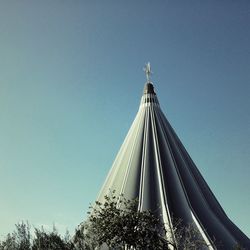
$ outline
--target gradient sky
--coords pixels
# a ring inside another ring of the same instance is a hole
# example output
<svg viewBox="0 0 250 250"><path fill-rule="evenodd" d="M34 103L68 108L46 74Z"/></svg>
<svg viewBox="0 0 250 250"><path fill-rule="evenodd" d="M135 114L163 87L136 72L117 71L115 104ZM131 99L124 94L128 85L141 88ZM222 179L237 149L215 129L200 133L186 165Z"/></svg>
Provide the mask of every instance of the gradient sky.
<svg viewBox="0 0 250 250"><path fill-rule="evenodd" d="M162 109L227 214L240 229L250 236L250 35L250 0L244 0L159 0L155 1L147 0L108 0L104 1L90 0L44 0L40 1L26 0L0 0L0 7L0 237L14 229L14 224L21 220L28 220L32 225L50 227L54 222L62 233L67 228L71 231L85 218L89 204L95 200L123 140L137 112L143 87L146 79L142 69L145 63L150 61L154 72L153 81Z"/></svg>

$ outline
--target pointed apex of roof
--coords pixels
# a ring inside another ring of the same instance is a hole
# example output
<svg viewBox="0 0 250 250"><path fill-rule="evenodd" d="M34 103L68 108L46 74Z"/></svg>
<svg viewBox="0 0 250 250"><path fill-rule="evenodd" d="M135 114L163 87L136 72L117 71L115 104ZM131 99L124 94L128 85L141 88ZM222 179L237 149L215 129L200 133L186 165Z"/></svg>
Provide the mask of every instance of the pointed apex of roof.
<svg viewBox="0 0 250 250"><path fill-rule="evenodd" d="M154 90L154 87L152 83L148 82L147 82L144 87L143 94L156 94Z"/></svg>
<svg viewBox="0 0 250 250"><path fill-rule="evenodd" d="M143 94L141 99L140 108L143 107L147 107L152 105L156 106L160 106L158 101L156 93L155 93L153 84L151 82L147 82L144 87Z"/></svg>

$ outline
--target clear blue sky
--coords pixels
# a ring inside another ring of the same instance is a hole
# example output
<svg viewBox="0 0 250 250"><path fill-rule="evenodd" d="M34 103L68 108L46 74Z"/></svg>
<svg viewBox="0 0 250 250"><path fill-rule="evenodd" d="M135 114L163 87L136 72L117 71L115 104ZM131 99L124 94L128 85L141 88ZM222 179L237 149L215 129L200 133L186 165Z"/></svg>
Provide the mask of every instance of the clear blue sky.
<svg viewBox="0 0 250 250"><path fill-rule="evenodd" d="M85 218L89 203L94 201L111 166L115 156L137 112L145 78L142 68L146 62L150 61L154 72L153 79L162 109L229 217L250 237L250 45L250 1L246 0L188 0L127 1L117 0L98 1L94 0L45 0L41 1L25 0L1 0L0 5L0 209L0 237L13 229L15 223L21 220L29 220L32 225L50 225L54 222L62 232L66 227L71 230Z"/></svg>

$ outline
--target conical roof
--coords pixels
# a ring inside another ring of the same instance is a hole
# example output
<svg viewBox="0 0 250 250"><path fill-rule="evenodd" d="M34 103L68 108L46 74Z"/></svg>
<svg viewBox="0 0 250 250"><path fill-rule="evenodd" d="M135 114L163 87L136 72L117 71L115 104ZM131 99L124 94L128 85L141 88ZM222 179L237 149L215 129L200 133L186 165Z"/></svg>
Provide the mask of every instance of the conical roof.
<svg viewBox="0 0 250 250"><path fill-rule="evenodd" d="M220 249L232 249L235 245L240 244L250 250L250 241L231 221L227 216L197 168L170 124L161 110L152 82L146 82L138 112L126 137L116 157L112 167L100 192L98 200L103 201L105 195L109 194L110 190L114 190L119 194L123 194L127 199L139 198L139 209L144 210L149 209L155 212L167 224L171 227L172 223L172 218L179 218L187 225L191 223L196 226L202 238L211 245L210 249L217 249L213 243L214 237L220 245Z"/></svg>

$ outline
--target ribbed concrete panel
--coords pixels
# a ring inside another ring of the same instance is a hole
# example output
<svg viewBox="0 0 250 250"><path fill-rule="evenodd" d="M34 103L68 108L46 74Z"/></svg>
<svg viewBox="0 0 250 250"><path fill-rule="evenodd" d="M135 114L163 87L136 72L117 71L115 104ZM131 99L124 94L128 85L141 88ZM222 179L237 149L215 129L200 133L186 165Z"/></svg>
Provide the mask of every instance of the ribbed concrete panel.
<svg viewBox="0 0 250 250"><path fill-rule="evenodd" d="M220 249L232 249L238 243L245 247L246 249L250 249L250 241L247 236L236 227L227 216L187 152L176 134L164 115L160 108L152 83L147 83L144 88L144 93L141 99L139 110L131 127L124 141L98 197L98 200L103 201L104 196L108 194L110 190L114 190L119 194L123 194L128 198L139 198L139 210L149 209L153 211L171 228L172 223L171 218L181 218L185 225L192 223L196 226L200 233L200 237L211 243L210 249L217 249L212 243L212 239L216 238L216 242L220 244ZM173 237L170 232L169 237Z"/></svg>

